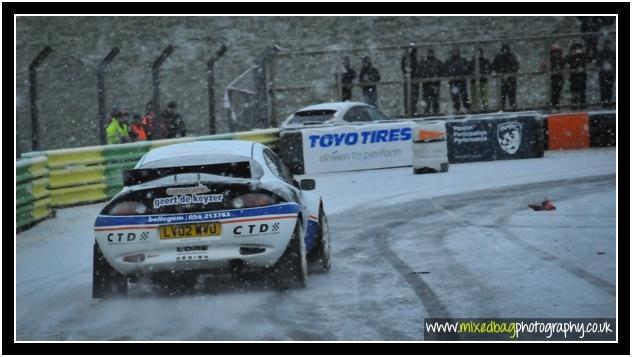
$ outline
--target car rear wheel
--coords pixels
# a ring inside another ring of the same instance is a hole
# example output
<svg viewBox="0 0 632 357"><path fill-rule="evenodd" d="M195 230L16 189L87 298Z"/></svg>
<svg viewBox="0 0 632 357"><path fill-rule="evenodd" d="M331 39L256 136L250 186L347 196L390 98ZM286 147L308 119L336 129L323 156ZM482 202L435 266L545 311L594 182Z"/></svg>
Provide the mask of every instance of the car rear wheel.
<svg viewBox="0 0 632 357"><path fill-rule="evenodd" d="M95 241L93 249L93 273L92 296L94 298L102 298L126 295L127 293L127 278L123 275L117 272L107 261L103 255L97 243Z"/></svg>
<svg viewBox="0 0 632 357"><path fill-rule="evenodd" d="M329 271L331 266L330 247L330 237L327 217L321 204L319 211L317 236L314 249L310 253L307 260L309 261L311 270L315 272L325 272Z"/></svg>
<svg viewBox="0 0 632 357"><path fill-rule="evenodd" d="M303 228L302 222L299 217L293 235L284 253L271 270L273 287L276 289L283 290L294 288L304 288L306 284L307 274L307 266Z"/></svg>

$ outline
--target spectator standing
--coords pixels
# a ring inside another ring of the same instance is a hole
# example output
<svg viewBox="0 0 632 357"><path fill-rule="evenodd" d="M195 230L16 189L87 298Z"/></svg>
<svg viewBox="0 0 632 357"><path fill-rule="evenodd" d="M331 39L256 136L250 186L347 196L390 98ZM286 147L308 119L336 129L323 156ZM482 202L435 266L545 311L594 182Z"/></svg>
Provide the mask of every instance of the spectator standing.
<svg viewBox="0 0 632 357"><path fill-rule="evenodd" d="M613 89L615 80L616 60L616 55L615 51L611 46L611 41L606 39L604 42L602 50L599 53L597 57L597 66L599 70L599 77L601 100L602 105L605 106L612 101L613 95Z"/></svg>
<svg viewBox="0 0 632 357"><path fill-rule="evenodd" d="M517 80L515 75L519 69L519 63L514 53L512 53L509 44L505 44L501 46L501 53L497 54L494 59L492 65L493 71L501 74L501 107L504 111L506 107L505 105L507 101L511 109L516 109L516 102Z"/></svg>
<svg viewBox="0 0 632 357"><path fill-rule="evenodd" d="M362 67L360 71L359 78L359 84L362 89L363 94L364 102L377 108L378 106L377 86L376 85L381 79L379 71L373 66L369 57L365 56L362 60Z"/></svg>
<svg viewBox="0 0 632 357"><path fill-rule="evenodd" d="M160 133L160 129L158 121L156 117L155 109L154 111L153 107L153 101L146 103L145 114L142 119L142 123L144 127L146 135L148 140L155 140L161 138Z"/></svg>
<svg viewBox="0 0 632 357"><path fill-rule="evenodd" d="M342 94L342 101L352 101L352 94L353 82L356 77L356 73L351 66L349 56L344 56L342 59L343 68L346 71L341 74Z"/></svg>
<svg viewBox="0 0 632 357"><path fill-rule="evenodd" d="M433 79L434 80L422 81L422 93L423 99L426 104L424 114L429 114L431 107L434 114L438 114L439 110L440 82L439 80ZM420 78L429 79L440 77L443 75L444 70L442 61L436 57L433 48L428 48L426 57L420 62Z"/></svg>
<svg viewBox="0 0 632 357"><path fill-rule="evenodd" d="M177 105L174 101L170 101L167 105L165 109L161 113L161 123L164 128L162 135L165 138L174 138L177 136L185 137L186 133L186 127L185 123L180 114L176 112Z"/></svg>
<svg viewBox="0 0 632 357"><path fill-rule="evenodd" d="M584 42L585 50L585 56L588 58L589 62L597 59L598 53L598 44L599 34L595 33L600 31L602 27L609 25L614 24L616 18L613 16L580 16L577 18L581 21L580 30L583 34L582 38Z"/></svg>
<svg viewBox="0 0 632 357"><path fill-rule="evenodd" d="M582 44L578 43L574 43L571 47L569 56L567 60L568 66L570 70L569 81L570 79L571 103L577 108L583 108L586 102L586 82L587 78L586 71L586 65L591 61L586 55Z"/></svg>
<svg viewBox="0 0 632 357"><path fill-rule="evenodd" d="M548 59L543 60L541 64L541 70L546 72L550 71L550 84L551 82L550 105L556 110L558 110L560 106L559 104L564 82L564 75L563 71L566 65L566 59L564 58L562 48L555 44L551 44L549 51L549 55Z"/></svg>
<svg viewBox="0 0 632 357"><path fill-rule="evenodd" d="M127 120L128 116L127 112L116 107L113 107L111 113L111 121L106 128L106 132L107 142L110 145L115 144L126 143L130 141L128 133Z"/></svg>
<svg viewBox="0 0 632 357"><path fill-rule="evenodd" d="M451 56L445 63L445 67L446 75L450 77L449 83L450 91L455 111L460 112L461 102L462 102L465 109L469 111L470 105L468 97L466 81L464 77L469 73L469 66L467 61L460 56L460 50L458 47L454 47L451 52Z"/></svg>
<svg viewBox="0 0 632 357"><path fill-rule="evenodd" d="M402 58L401 63L401 67L404 79L404 107L406 115L412 115L417 114L417 103L419 99L419 89L420 85L419 80L419 74L418 49L411 44ZM410 93L408 92L410 87ZM410 98L410 104L408 101Z"/></svg>
<svg viewBox="0 0 632 357"><path fill-rule="evenodd" d="M490 74L492 70L490 60L484 57L484 52L482 48L478 48L476 55L472 57L470 64L470 74L476 75L477 67L479 77L471 79L470 83L472 103L475 109L481 109L484 111L488 111L488 102L489 94L488 78L485 76Z"/></svg>
<svg viewBox="0 0 632 357"><path fill-rule="evenodd" d="M132 118L132 123L129 127L129 135L132 142L141 141L146 141L147 137L144 125L143 125L141 116L137 113L135 113Z"/></svg>

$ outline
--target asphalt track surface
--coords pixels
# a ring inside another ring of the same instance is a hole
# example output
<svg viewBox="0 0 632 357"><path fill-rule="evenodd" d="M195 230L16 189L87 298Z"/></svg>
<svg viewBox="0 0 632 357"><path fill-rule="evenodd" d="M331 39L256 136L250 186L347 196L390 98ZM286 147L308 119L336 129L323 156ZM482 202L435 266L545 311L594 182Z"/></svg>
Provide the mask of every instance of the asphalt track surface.
<svg viewBox="0 0 632 357"><path fill-rule="evenodd" d="M68 264L63 274L42 272L38 277L18 282L16 316L17 340L139 340L143 341L218 340L224 341L253 340L419 341L424 339L423 319L429 317L456 318L494 317L615 317L615 274L615 175L602 176L522 185L425 199L383 207L376 205L350 209L329 216L332 244L333 264L330 273L310 275L306 289L279 292L268 289L265 283L254 279L243 282L214 278L203 279L188 292L164 291L143 281L130 285L128 297L94 301L91 297L91 259ZM534 212L526 207L527 203L540 201L544 197L552 197L558 209L553 212Z"/></svg>

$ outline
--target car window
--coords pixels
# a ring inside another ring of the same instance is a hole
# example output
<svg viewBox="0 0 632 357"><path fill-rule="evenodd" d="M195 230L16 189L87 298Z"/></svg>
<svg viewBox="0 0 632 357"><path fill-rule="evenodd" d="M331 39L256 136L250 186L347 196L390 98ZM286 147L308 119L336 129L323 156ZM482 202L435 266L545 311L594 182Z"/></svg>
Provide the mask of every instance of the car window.
<svg viewBox="0 0 632 357"><path fill-rule="evenodd" d="M348 122L366 122L371 121L371 118L363 106L357 106L350 108L344 116L343 119Z"/></svg>
<svg viewBox="0 0 632 357"><path fill-rule="evenodd" d="M368 112L371 119L373 121L389 120L389 118L384 114L375 108L371 107L365 107L364 109Z"/></svg>
<svg viewBox="0 0 632 357"><path fill-rule="evenodd" d="M287 168L281 161L275 153L268 149L263 150L263 155L267 165L270 169L274 175L287 182L291 184L292 177Z"/></svg>
<svg viewBox="0 0 632 357"><path fill-rule="evenodd" d="M300 111L293 114L292 119L287 123L292 124L320 124L328 120L333 119L336 110L308 110L304 111Z"/></svg>

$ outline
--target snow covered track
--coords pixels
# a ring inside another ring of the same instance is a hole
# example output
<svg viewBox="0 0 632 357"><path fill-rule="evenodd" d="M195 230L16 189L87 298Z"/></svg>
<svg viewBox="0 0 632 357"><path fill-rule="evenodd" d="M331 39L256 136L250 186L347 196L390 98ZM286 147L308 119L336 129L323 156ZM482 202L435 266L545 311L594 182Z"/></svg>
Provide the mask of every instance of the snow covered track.
<svg viewBox="0 0 632 357"><path fill-rule="evenodd" d="M57 217L17 236L16 328L18 340L423 340L423 318L430 317L556 317L615 317L615 279L616 195L614 149L549 154L543 159L453 165L447 174L413 175L411 168L334 174L317 177L317 190L325 196L332 238L333 267L330 273L310 275L307 289L280 293L267 289L262 282L251 280L244 283L211 279L191 292L173 295L142 282L130 285L130 296L123 299L96 301L90 298L92 231L93 219L102 204L60 210ZM526 204L541 201L545 196L554 200L557 211L534 212Z"/></svg>

